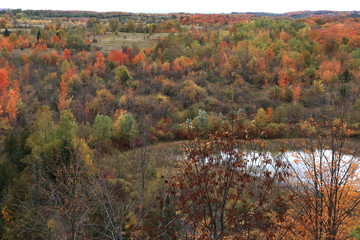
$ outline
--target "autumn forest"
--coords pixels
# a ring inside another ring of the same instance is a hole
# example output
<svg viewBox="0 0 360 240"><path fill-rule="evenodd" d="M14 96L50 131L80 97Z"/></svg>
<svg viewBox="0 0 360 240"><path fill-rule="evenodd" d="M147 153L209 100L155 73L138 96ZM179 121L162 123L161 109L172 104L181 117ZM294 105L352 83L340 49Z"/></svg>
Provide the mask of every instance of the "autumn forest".
<svg viewBox="0 0 360 240"><path fill-rule="evenodd" d="M151 239L160 240L184 239L241 240L327 240L360 239L360 12L298 12L283 14L249 13L215 14L140 14L119 12L45 11L18 10L0 10L0 240L23 240Z"/></svg>

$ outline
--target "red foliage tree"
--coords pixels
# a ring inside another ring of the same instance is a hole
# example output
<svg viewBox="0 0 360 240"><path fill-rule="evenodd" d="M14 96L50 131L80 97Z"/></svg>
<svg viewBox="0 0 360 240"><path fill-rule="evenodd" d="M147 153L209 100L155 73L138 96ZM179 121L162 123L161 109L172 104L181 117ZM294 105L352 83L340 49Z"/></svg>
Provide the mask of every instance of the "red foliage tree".
<svg viewBox="0 0 360 240"><path fill-rule="evenodd" d="M183 224L184 234L181 238L188 239L272 239L280 226L279 223L283 222L286 209L284 196L276 193L277 184L283 182L286 175L282 161L273 160L260 150L264 147L262 142L254 142L245 148L236 141L231 130L227 129L222 133L218 132L205 140L197 140L192 147L186 148L184 159L178 162L178 173L173 178L172 185L174 194L177 198L177 211ZM253 144L257 153L249 153L249 148ZM280 212L274 209L281 209Z"/></svg>
<svg viewBox="0 0 360 240"><path fill-rule="evenodd" d="M71 57L71 53L69 49L64 49L63 54L62 52L63 60L67 60Z"/></svg>
<svg viewBox="0 0 360 240"><path fill-rule="evenodd" d="M122 51L117 50L113 50L109 52L108 53L107 58L109 62L112 62L116 64L117 65L126 64L129 60L128 54Z"/></svg>

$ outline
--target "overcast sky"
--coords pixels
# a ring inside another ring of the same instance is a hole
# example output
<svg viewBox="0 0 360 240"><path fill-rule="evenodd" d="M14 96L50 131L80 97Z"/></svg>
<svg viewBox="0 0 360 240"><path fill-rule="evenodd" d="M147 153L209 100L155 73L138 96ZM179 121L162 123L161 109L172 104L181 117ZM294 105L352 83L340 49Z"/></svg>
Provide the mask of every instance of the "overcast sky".
<svg viewBox="0 0 360 240"><path fill-rule="evenodd" d="M75 10L87 10L103 12L106 11L117 11L143 13L167 13L178 12L201 13L219 13L242 12L266 12L281 13L293 11L312 10L328 10L345 11L360 10L360 0L292 0L222 0L214 1L210 0L206 1L202 0L85 0L6 0L0 2L0 8L20 8L24 10L29 9Z"/></svg>

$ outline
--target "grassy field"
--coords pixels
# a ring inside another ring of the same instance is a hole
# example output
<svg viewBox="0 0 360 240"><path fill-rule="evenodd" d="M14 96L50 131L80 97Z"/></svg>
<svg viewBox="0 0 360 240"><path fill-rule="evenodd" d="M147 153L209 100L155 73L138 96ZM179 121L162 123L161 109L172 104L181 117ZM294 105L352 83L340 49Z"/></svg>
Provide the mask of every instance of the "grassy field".
<svg viewBox="0 0 360 240"><path fill-rule="evenodd" d="M144 48L149 48L155 46L159 38L165 37L169 34L165 33L158 33L150 35L151 34L137 33L127 33L123 32L117 33L110 33L108 32L104 35L95 35L96 43L93 43L93 46L99 47L102 51L106 51L116 49L120 49L124 47L137 47L141 49Z"/></svg>

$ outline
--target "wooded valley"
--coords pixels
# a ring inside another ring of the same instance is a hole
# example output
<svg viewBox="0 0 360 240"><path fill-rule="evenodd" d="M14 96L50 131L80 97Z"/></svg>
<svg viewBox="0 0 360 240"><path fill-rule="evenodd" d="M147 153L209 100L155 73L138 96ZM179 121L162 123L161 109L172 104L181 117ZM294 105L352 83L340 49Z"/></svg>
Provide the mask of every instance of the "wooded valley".
<svg viewBox="0 0 360 240"><path fill-rule="evenodd" d="M0 10L0 239L48 240L53 239L252 239L311 239L315 240L360 239L360 171L359 167L360 105L360 20L358 12L301 12L275 15L258 13L208 14L138 14L115 12L107 13L64 11L19 10Z"/></svg>

